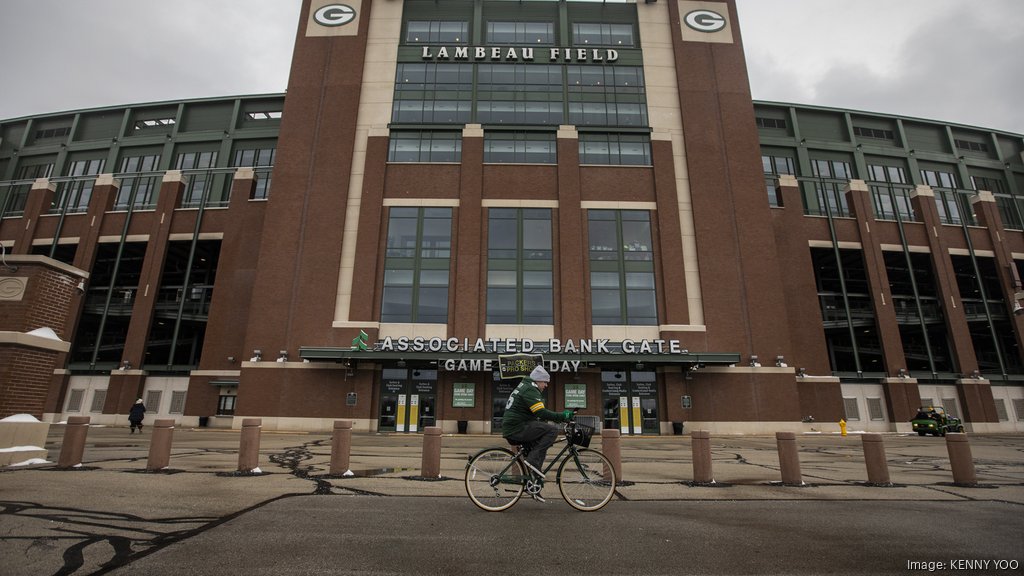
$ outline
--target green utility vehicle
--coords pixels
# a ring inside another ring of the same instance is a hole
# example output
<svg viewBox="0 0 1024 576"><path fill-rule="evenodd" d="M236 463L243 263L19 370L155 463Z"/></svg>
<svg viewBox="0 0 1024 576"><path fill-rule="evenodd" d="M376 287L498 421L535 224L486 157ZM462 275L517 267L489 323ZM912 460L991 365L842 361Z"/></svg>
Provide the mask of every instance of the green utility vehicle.
<svg viewBox="0 0 1024 576"><path fill-rule="evenodd" d="M933 406L919 407L917 415L911 421L914 431L921 436L928 434L932 434L938 436L945 436L947 432L963 432L964 428L960 419L946 414L943 407Z"/></svg>

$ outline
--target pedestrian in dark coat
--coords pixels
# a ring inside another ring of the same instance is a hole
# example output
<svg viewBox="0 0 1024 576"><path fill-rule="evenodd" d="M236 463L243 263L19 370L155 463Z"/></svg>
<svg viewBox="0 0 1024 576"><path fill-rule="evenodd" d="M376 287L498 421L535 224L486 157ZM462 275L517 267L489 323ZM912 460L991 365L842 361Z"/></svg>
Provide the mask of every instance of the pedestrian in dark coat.
<svg viewBox="0 0 1024 576"><path fill-rule="evenodd" d="M134 434L136 427L141 434L143 425L142 422L146 409L141 398L135 402L135 403L130 410L129 414L130 430L130 434Z"/></svg>

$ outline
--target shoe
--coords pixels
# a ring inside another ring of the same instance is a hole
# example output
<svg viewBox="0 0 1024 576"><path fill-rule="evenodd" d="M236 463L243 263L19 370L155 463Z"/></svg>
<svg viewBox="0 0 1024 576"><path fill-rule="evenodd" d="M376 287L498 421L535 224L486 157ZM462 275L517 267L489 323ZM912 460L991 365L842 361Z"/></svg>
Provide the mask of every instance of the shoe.
<svg viewBox="0 0 1024 576"><path fill-rule="evenodd" d="M532 499L538 502L542 503L546 503L546 500L539 494L531 494Z"/></svg>

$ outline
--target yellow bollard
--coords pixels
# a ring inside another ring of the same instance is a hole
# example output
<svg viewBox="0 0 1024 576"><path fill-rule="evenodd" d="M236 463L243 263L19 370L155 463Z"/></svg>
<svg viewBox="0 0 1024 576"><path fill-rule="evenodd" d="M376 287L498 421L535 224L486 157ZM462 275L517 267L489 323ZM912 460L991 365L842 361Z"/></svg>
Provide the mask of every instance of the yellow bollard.
<svg viewBox="0 0 1024 576"><path fill-rule="evenodd" d="M841 436L847 436L847 424L845 420L841 419L839 422L840 432L841 430Z"/></svg>

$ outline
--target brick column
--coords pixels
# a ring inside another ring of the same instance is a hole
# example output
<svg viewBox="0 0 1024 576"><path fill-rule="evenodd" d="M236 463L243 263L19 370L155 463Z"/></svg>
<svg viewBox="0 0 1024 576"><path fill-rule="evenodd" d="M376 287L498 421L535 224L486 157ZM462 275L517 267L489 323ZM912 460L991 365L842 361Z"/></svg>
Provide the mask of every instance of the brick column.
<svg viewBox="0 0 1024 576"><path fill-rule="evenodd" d="M8 253L17 254L30 254L33 240L39 225L40 217L48 212L52 204L57 186L45 178L40 178L34 182L28 196L24 210L22 219L24 226L16 240L13 249Z"/></svg>
<svg viewBox="0 0 1024 576"><path fill-rule="evenodd" d="M1020 290L1015 284L1015 276L1011 269L1015 264L1011 252L1011 248L993 194L982 190L975 196L971 198L971 203L978 220L978 225L983 226L991 243L995 256L996 268L1002 293L1001 295L988 295L989 298L1000 297L1003 301L1013 327L1017 346L1018 354L1024 354L1024 315L1013 315L1013 305L1016 300L1015 293Z"/></svg>
<svg viewBox="0 0 1024 576"><path fill-rule="evenodd" d="M471 337L485 333L486 314L482 314L485 259L482 255L487 240L482 237L483 137L483 128L479 125L470 124L464 127L462 145L462 165L460 175L459 207L456 211L456 228L454 240L455 258L455 276L449 284L454 288L449 294L449 324L452 328L452 335L459 337Z"/></svg>
<svg viewBox="0 0 1024 576"><path fill-rule="evenodd" d="M581 206L581 186L579 168L579 150L578 133L574 126L560 126L557 132L558 182L558 195L559 201L556 219L553 223L557 248L555 252L556 293L562 296L556 300L554 311L555 324L558 329L555 336L561 338L591 337L588 249L586 250L586 231L585 218Z"/></svg>

